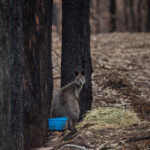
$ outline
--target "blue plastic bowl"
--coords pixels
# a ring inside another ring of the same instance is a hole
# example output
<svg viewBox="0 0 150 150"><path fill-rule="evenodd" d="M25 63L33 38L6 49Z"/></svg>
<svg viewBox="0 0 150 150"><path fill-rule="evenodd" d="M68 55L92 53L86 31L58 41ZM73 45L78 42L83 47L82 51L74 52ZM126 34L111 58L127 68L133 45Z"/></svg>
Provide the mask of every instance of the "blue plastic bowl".
<svg viewBox="0 0 150 150"><path fill-rule="evenodd" d="M60 117L58 118L52 118L48 119L48 126L49 130L54 130L58 131L65 130L67 127L67 123L68 117Z"/></svg>

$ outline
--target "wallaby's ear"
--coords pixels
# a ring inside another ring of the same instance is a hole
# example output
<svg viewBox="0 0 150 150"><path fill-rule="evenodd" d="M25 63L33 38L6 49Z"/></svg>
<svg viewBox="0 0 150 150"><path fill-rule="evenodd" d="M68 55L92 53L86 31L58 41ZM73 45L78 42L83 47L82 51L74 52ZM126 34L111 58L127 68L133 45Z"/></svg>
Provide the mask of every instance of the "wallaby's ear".
<svg viewBox="0 0 150 150"><path fill-rule="evenodd" d="M80 73L84 76L86 72L85 70L84 70Z"/></svg>
<svg viewBox="0 0 150 150"><path fill-rule="evenodd" d="M73 72L75 73L75 76L78 76L79 72L78 74L78 71Z"/></svg>

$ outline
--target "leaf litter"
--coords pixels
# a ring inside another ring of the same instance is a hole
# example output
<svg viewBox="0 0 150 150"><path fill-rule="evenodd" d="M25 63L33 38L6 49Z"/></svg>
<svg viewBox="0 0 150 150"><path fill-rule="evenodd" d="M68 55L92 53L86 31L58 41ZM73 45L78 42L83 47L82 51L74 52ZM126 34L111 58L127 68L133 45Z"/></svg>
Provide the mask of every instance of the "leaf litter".
<svg viewBox="0 0 150 150"><path fill-rule="evenodd" d="M91 35L91 53L93 68L92 80L93 92L93 101L92 110L93 114L91 114L90 119L87 114L83 120L83 125L82 122L77 125L82 125L76 134L71 140L67 141L62 141L63 137L70 131L60 132L49 132L49 135L46 140L45 144L43 144L42 148L59 149L76 149L78 148L64 147L64 145L68 144L72 144L80 146L90 150L110 149L121 150L134 150L139 149L141 150L150 149L150 139L138 141L127 143L126 141L132 138L150 136L150 67L150 33L112 33L110 34L97 34ZM52 54L53 66L54 88L54 95L60 87L60 74L61 52L61 42L60 38L57 33L53 33L52 44L53 42ZM127 121L130 117L124 118L124 116L128 116L128 112L132 114L136 119L131 124ZM123 115L123 123L118 122L119 116L113 118L115 114L119 115ZM106 117L112 117L109 121L109 125L106 125L107 119L101 118L102 114ZM99 111L97 116L94 114ZM93 122L96 124L93 128ZM123 114L119 112L123 110ZM100 126L98 122L101 122ZM115 121L115 124L111 123ZM100 121L95 121L98 119ZM89 114L90 112L86 113Z"/></svg>

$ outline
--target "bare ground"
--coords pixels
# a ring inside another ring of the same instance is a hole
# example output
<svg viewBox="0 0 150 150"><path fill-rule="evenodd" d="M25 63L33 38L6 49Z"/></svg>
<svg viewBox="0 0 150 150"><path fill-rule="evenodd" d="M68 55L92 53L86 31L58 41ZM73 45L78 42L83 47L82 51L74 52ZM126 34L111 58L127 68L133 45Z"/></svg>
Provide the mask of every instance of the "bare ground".
<svg viewBox="0 0 150 150"><path fill-rule="evenodd" d="M62 141L63 136L67 134L69 131L61 132L56 132L50 133L43 145L43 149L80 149L82 148L68 147L63 145L70 143L80 146L83 148L94 150L114 149L125 150L150 150L150 138L146 137L150 135L150 34L146 33L114 33L112 34L100 34L91 36L91 51L93 67L92 83L93 85L93 104L92 109L100 106L107 107L116 107L128 109L133 109L138 115L141 120L141 124L135 124L129 127L115 128L106 128L88 129L89 124L77 132L72 140L68 141ZM60 40L54 32L53 39L53 49L52 53L53 57L54 83L54 95L60 86L60 59L61 55L60 53L61 45ZM145 140L143 138L144 136Z"/></svg>

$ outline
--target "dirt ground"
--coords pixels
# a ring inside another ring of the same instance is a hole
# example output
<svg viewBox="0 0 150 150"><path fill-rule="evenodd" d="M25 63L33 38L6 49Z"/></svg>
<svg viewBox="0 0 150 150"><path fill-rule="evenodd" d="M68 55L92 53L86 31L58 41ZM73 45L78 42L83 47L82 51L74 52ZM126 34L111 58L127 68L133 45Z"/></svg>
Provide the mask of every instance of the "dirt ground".
<svg viewBox="0 0 150 150"><path fill-rule="evenodd" d="M92 109L100 106L107 107L116 107L128 109L133 109L138 115L141 120L141 124L135 124L129 127L115 128L117 129L111 128L87 129L87 127L82 128L75 134L73 139L69 141L62 141L63 136L67 134L69 131L61 132L56 132L50 133L43 145L43 149L67 149L71 150L73 149L104 150L108 149L123 150L150 150L150 138L146 137L150 135L150 34L146 33L113 33L111 34L103 34L91 35L91 50L93 69L92 81L93 87L93 104ZM60 60L61 56L60 52L61 48L60 38L54 33L53 36L53 48L52 53L53 57L54 83L54 95L60 86ZM75 144L68 146L63 146L66 144Z"/></svg>

